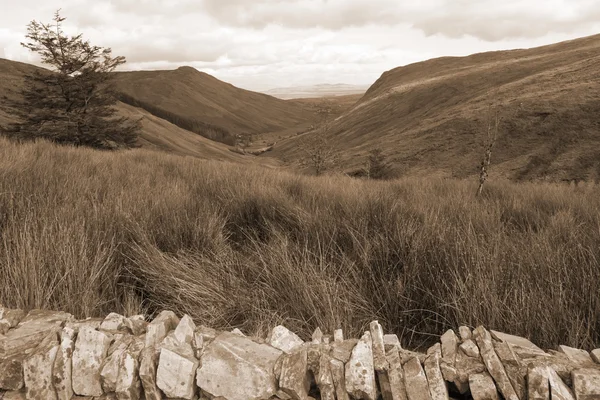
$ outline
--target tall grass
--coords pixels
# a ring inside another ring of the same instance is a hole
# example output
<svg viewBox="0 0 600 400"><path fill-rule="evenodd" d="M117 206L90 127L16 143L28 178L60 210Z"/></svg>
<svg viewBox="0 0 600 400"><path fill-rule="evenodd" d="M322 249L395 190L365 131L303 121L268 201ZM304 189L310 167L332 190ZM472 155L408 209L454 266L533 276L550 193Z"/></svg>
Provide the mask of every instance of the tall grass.
<svg viewBox="0 0 600 400"><path fill-rule="evenodd" d="M44 142L18 145L0 139L0 302L10 307L63 309L80 317L101 315L113 311L129 314L167 308L192 315L199 323L221 328L239 327L247 333L264 335L271 326L282 322L306 338L317 325L328 332L341 326L348 334L358 335L372 319L379 319L386 329L398 333L406 346L420 347L451 326L484 324L490 328L527 336L546 348L561 343L590 349L600 343L600 187L572 187L547 184L515 184L491 181L479 198L473 197L477 182L436 179L405 179L388 182L363 181L341 176L304 177L266 169L178 157L141 150L114 153L55 146Z"/></svg>

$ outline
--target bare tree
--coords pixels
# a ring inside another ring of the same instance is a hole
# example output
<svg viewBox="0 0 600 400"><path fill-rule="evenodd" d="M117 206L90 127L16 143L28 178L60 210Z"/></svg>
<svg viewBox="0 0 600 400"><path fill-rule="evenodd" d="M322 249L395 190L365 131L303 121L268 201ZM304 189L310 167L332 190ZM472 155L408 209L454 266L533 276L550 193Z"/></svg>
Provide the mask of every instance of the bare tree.
<svg viewBox="0 0 600 400"><path fill-rule="evenodd" d="M489 168L491 161L491 156L493 147L497 139L499 124L499 113L497 108L492 109L491 104L488 111L488 121L487 136L485 142L485 150L483 158L480 165L479 185L476 196L479 196L482 192L484 183L487 180Z"/></svg>
<svg viewBox="0 0 600 400"><path fill-rule="evenodd" d="M338 162L338 152L324 137L319 137L309 142L310 143L304 142L302 146L305 156L300 162L301 165L312 168L317 176L321 175L326 171L334 167Z"/></svg>
<svg viewBox="0 0 600 400"><path fill-rule="evenodd" d="M367 160L365 168L365 173L368 179L384 179L388 176L389 172L389 165L381 148L377 148L370 151Z"/></svg>

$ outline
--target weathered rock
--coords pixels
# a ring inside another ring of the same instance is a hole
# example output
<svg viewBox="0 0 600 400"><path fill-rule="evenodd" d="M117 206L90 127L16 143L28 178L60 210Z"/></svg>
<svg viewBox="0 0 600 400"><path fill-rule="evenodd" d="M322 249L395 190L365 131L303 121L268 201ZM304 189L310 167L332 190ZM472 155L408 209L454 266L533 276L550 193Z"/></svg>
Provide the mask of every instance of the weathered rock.
<svg viewBox="0 0 600 400"><path fill-rule="evenodd" d="M196 358L200 359L201 357L202 350L204 346L204 339L203 335L199 332L195 330L194 335L192 342L192 348L194 352Z"/></svg>
<svg viewBox="0 0 600 400"><path fill-rule="evenodd" d="M153 347L145 347L140 354L139 361L140 359L139 376L144 390L145 400L162 400L162 395L156 383L156 375L158 363L158 354Z"/></svg>
<svg viewBox="0 0 600 400"><path fill-rule="evenodd" d="M553 400L576 400L571 390L551 367L546 367L550 390L550 398Z"/></svg>
<svg viewBox="0 0 600 400"><path fill-rule="evenodd" d="M391 397L394 400L407 400L406 388L404 382L402 366L400 359L399 351L399 347L393 347L386 351L386 357L389 367L387 375Z"/></svg>
<svg viewBox="0 0 600 400"><path fill-rule="evenodd" d="M25 312L20 309L8 309L4 308L2 314L0 318L0 334L6 334L10 328L14 328L18 325L21 320L25 317Z"/></svg>
<svg viewBox="0 0 600 400"><path fill-rule="evenodd" d="M57 398L53 383L53 366L59 346L59 343L56 334L50 333L38 346L23 362L24 381L26 390L26 398L32 400L56 400Z"/></svg>
<svg viewBox="0 0 600 400"><path fill-rule="evenodd" d="M461 339L462 342L472 339L472 333L470 328L466 326L460 326L459 329L459 335Z"/></svg>
<svg viewBox="0 0 600 400"><path fill-rule="evenodd" d="M497 390L494 382L491 376L486 372L474 374L469 377L469 383L471 394L474 400L497 400L499 399Z"/></svg>
<svg viewBox="0 0 600 400"><path fill-rule="evenodd" d="M321 344L323 340L323 334L320 328L318 326L313 333L311 337L313 345L314 344Z"/></svg>
<svg viewBox="0 0 600 400"><path fill-rule="evenodd" d="M192 400L196 394L196 384L195 386L196 371L199 365L199 361L195 358L193 350L189 344L185 343L178 346L162 346L160 353L156 379L157 386L164 392L167 397Z"/></svg>
<svg viewBox="0 0 600 400"><path fill-rule="evenodd" d="M458 349L459 340L457 336L454 331L450 329L443 334L440 339L441 343L441 349L442 359L448 364L454 366Z"/></svg>
<svg viewBox="0 0 600 400"><path fill-rule="evenodd" d="M56 392L58 400L69 400L73 397L72 380L72 357L74 349L74 340L75 334L74 330L66 326L61 332L61 341L56 356L53 368L53 382Z"/></svg>
<svg viewBox="0 0 600 400"><path fill-rule="evenodd" d="M234 328L231 332L231 333L241 336L246 336L240 329L236 328Z"/></svg>
<svg viewBox="0 0 600 400"><path fill-rule="evenodd" d="M396 347L401 350L401 344L399 339L397 335L395 334L387 334L383 336L384 346L384 348L386 352L391 349L391 348Z"/></svg>
<svg viewBox="0 0 600 400"><path fill-rule="evenodd" d="M600 347L599 349L595 349L590 352L590 354L594 362L599 363L600 363Z"/></svg>
<svg viewBox="0 0 600 400"><path fill-rule="evenodd" d="M526 348L538 352L544 352L540 348L527 339L522 337L491 330L490 333L493 338L501 342L506 342L512 345L521 347L522 348Z"/></svg>
<svg viewBox="0 0 600 400"><path fill-rule="evenodd" d="M528 384L528 400L549 400L550 396L549 385L547 374L547 368L541 367L530 367L528 370L527 380Z"/></svg>
<svg viewBox="0 0 600 400"><path fill-rule="evenodd" d="M569 346L559 345L559 352L562 352L564 354L572 361L583 366L587 366L592 364L594 362L592 358L588 352L584 350L570 347Z"/></svg>
<svg viewBox="0 0 600 400"><path fill-rule="evenodd" d="M196 329L196 326L190 316L186 314L182 317L173 334L175 338L180 344L184 343L191 344L194 337L194 333Z"/></svg>
<svg viewBox="0 0 600 400"><path fill-rule="evenodd" d="M287 353L283 360L281 374L279 382L279 387L294 400L307 400L310 386L309 376L307 366L307 349L304 347L300 347L291 353Z"/></svg>
<svg viewBox="0 0 600 400"><path fill-rule="evenodd" d="M515 390L512 385L500 360L496 354L493 345L491 335L484 327L480 326L474 332L475 339L479 347L482 359L488 371L495 381L500 392L503 396L505 400L519 400Z"/></svg>
<svg viewBox="0 0 600 400"><path fill-rule="evenodd" d="M318 384L319 390L321 396L321 400L335 400L335 388L334 384L330 364L331 358L328 354L323 353L320 358L319 371L318 376L316 380Z"/></svg>
<svg viewBox="0 0 600 400"><path fill-rule="evenodd" d="M23 366L23 362L27 354L25 353L12 355L3 359L0 358L0 389L15 391L22 389L24 387Z"/></svg>
<svg viewBox="0 0 600 400"><path fill-rule="evenodd" d="M131 336L127 336L127 340L123 338L111 346L100 368L100 377L102 390L107 393L116 391L116 388L120 365L125 354L126 350L131 342L132 338Z"/></svg>
<svg viewBox="0 0 600 400"><path fill-rule="evenodd" d="M349 396L346 390L345 381L345 367L343 362L339 360L331 358L330 361L330 368L333 381L335 389L337 400L349 400Z"/></svg>
<svg viewBox="0 0 600 400"><path fill-rule="evenodd" d="M213 340L205 349L202 356L202 364L197 373L197 385L212 396L217 397L221 396L230 400L257 400L273 396L277 391L277 380L275 376L275 366L282 352L266 344L259 344L249 338L229 333L222 333ZM235 381L235 385L230 384Z"/></svg>
<svg viewBox="0 0 600 400"><path fill-rule="evenodd" d="M202 336L202 341L203 345L207 345L214 340L219 333L214 329L212 328L207 327L203 325L201 325L196 329L195 333L195 337L198 334Z"/></svg>
<svg viewBox="0 0 600 400"><path fill-rule="evenodd" d="M4 336L0 336L0 359L6 358L13 355L24 354L38 346L40 342L52 332L59 332L66 321L72 319L72 315L67 313L38 310L31 310L19 323L15 328L10 330Z"/></svg>
<svg viewBox="0 0 600 400"><path fill-rule="evenodd" d="M466 356L478 358L480 357L480 354L478 346L470 339L469 339L465 341L459 346L460 349Z"/></svg>
<svg viewBox="0 0 600 400"><path fill-rule="evenodd" d="M352 354L352 352L358 341L357 339L347 339L341 342L334 342L331 346L331 353L332 357L341 361L345 363L349 361Z"/></svg>
<svg viewBox="0 0 600 400"><path fill-rule="evenodd" d="M322 345L311 343L306 345L307 351L307 366L308 370L312 372L315 379L318 384L319 371L321 355L321 351Z"/></svg>
<svg viewBox="0 0 600 400"><path fill-rule="evenodd" d="M440 363L440 370L445 381L450 382L454 382L458 377L458 372L455 366L451 365L447 363L442 359Z"/></svg>
<svg viewBox="0 0 600 400"><path fill-rule="evenodd" d="M126 325L125 322L126 318L122 315L113 312L113 313L108 314L100 325L98 330L111 331L117 331L126 329Z"/></svg>
<svg viewBox="0 0 600 400"><path fill-rule="evenodd" d="M426 354L421 353L408 350L404 349L399 349L399 353L402 365L409 361L413 358L417 358L421 364L423 364L427 356Z"/></svg>
<svg viewBox="0 0 600 400"><path fill-rule="evenodd" d="M8 391L0 394L4 397L0 397L0 399L5 400L26 400L25 390L23 389L24 390L20 390Z"/></svg>
<svg viewBox="0 0 600 400"><path fill-rule="evenodd" d="M440 369L440 363L442 356L440 343L437 343L429 349L427 357L424 364L424 369L429 387L430 395L433 400L448 400L449 398L448 390Z"/></svg>
<svg viewBox="0 0 600 400"><path fill-rule="evenodd" d="M522 363L508 342L503 342L493 341L494 350L501 361L511 384L520 399L525 399L527 396L527 386L526 381L528 373L528 369L526 363Z"/></svg>
<svg viewBox="0 0 600 400"><path fill-rule="evenodd" d="M289 354L296 348L300 346L304 343L297 335L289 330L285 327L281 325L274 327L267 341L271 346L281 350Z"/></svg>
<svg viewBox="0 0 600 400"><path fill-rule="evenodd" d="M141 390L142 388L139 376L139 364L137 358L128 349L121 358L119 364L119 371L116 383L116 395L118 400L139 400L141 397Z"/></svg>
<svg viewBox="0 0 600 400"><path fill-rule="evenodd" d="M65 323L65 327L72 329L77 335L81 327L86 326L92 329L97 330L100 326L104 319L100 318L89 318L81 320L72 320Z"/></svg>
<svg viewBox="0 0 600 400"><path fill-rule="evenodd" d="M81 327L76 341L72 359L72 382L73 390L77 395L86 396L101 396L103 392L101 385L100 375L100 371L102 364L106 357L111 340L105 333L95 330L87 326Z"/></svg>
<svg viewBox="0 0 600 400"><path fill-rule="evenodd" d="M344 337L343 330L341 329L336 329L333 334L334 342L342 342L344 341Z"/></svg>
<svg viewBox="0 0 600 400"><path fill-rule="evenodd" d="M486 371L486 368L481 358L468 357L461 352L458 352L455 365L456 373L456 377L454 382L461 395L467 392L469 388L469 376L473 374L481 373Z"/></svg>
<svg viewBox="0 0 600 400"><path fill-rule="evenodd" d="M351 357L345 367L345 377L346 389L350 396L359 399L372 400L376 400L376 383L375 379L373 359L372 340L370 332L365 332L352 351Z"/></svg>
<svg viewBox="0 0 600 400"><path fill-rule="evenodd" d="M572 377L574 393L577 400L596 400L600 399L600 371L596 369L584 368L572 371Z"/></svg>
<svg viewBox="0 0 600 400"><path fill-rule="evenodd" d="M424 371L418 358L414 357L403 365L404 379L407 396L408 400L431 400L428 382Z"/></svg>
<svg viewBox="0 0 600 400"><path fill-rule="evenodd" d="M144 315L135 315L125 319L123 322L125 326L133 335L138 336L146 333L148 323L145 319Z"/></svg>
<svg viewBox="0 0 600 400"><path fill-rule="evenodd" d="M383 330L381 325L376 321L372 321L370 324L370 331L372 343L373 363L375 371L384 371L388 369L387 361L385 355L385 351Z"/></svg>
<svg viewBox="0 0 600 400"><path fill-rule="evenodd" d="M164 310L151 322L147 325L146 340L146 346L152 346L156 347L160 344L170 331L175 329L179 323L179 319L173 312Z"/></svg>

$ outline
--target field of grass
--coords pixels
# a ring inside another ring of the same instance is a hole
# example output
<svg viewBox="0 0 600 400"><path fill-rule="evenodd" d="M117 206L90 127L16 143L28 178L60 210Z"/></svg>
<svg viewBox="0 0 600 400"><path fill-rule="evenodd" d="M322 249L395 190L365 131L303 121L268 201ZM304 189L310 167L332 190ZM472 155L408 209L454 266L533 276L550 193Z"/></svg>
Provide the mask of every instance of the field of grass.
<svg viewBox="0 0 600 400"><path fill-rule="evenodd" d="M142 149L114 153L54 146L44 142L19 145L0 140L0 303L10 307L63 309L84 318L114 311L129 314L167 308L192 315L196 322L220 328L238 327L247 333L263 334L280 321L306 338L317 325L327 332L342 326L348 335L358 335L370 320L379 319L386 330L401 334L404 345L419 348L451 326L484 324L490 328L525 335L546 348L561 343L590 349L600 344L600 186L571 187L547 184L518 184L491 181L480 198L475 199L476 182L436 179L421 180L408 178L389 182L362 181L343 176L305 177L261 168L172 156Z"/></svg>

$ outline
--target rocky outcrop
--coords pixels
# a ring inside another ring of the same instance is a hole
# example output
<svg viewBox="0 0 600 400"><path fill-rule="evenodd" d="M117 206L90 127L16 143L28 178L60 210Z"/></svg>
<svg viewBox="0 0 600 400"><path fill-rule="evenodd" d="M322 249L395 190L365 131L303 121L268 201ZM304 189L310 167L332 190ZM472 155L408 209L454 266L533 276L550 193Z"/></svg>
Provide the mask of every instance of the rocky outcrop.
<svg viewBox="0 0 600 400"><path fill-rule="evenodd" d="M383 333L383 327L374 320L360 339L345 339L340 328L330 335L317 328L308 342L282 326L275 327L267 339L247 336L240 331L225 332L198 325L187 315L180 317L169 311L163 311L151 322L140 316L126 317L113 313L102 319L77 320L65 313L37 310L28 313L0 308L0 383L0 400L67 400L71 398L117 400L160 400L165 398L218 400L429 400L464 399L485 400L512 399L592 400L600 398L600 350L588 351L562 346L557 350L543 350L525 338L477 327L474 331L467 327L459 327L457 333L449 329L426 354L403 349L397 335Z"/></svg>

